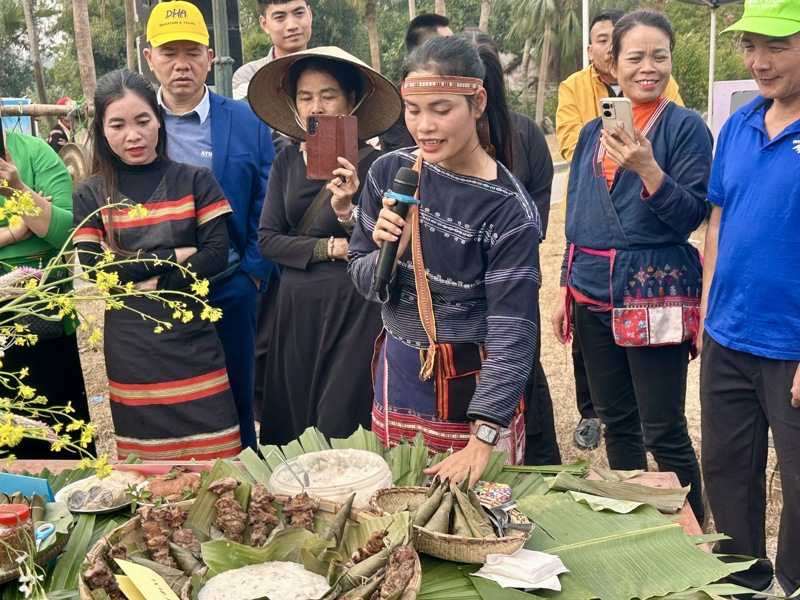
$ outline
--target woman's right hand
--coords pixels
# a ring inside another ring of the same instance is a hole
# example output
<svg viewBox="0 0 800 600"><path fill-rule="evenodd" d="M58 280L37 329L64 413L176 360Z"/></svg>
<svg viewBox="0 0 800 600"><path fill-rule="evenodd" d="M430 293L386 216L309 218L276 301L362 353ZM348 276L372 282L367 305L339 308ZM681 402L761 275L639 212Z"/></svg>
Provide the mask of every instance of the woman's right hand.
<svg viewBox="0 0 800 600"><path fill-rule="evenodd" d="M181 264L185 261L192 256L197 253L197 247L180 247L175 249L175 262Z"/></svg>
<svg viewBox="0 0 800 600"><path fill-rule="evenodd" d="M554 333L558 341L563 344L566 344L565 335L567 328L567 320L566 301L567 287L561 287L559 295L551 320Z"/></svg>
<svg viewBox="0 0 800 600"><path fill-rule="evenodd" d="M372 237L374 242L380 247L384 241L399 241L397 256L401 256L405 251L410 240L411 234L411 217L417 209L417 205L412 204L405 219L404 219L390 209L397 203L396 199L383 197L383 207L378 216Z"/></svg>

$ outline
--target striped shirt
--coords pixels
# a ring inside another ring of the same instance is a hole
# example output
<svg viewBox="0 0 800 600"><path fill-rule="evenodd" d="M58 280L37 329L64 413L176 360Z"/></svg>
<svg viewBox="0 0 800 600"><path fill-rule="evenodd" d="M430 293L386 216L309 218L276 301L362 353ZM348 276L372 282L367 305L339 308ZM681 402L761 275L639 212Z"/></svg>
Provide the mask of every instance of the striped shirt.
<svg viewBox="0 0 800 600"><path fill-rule="evenodd" d="M507 427L518 407L533 362L536 340L539 275L538 256L540 220L533 202L512 175L498 162L499 180L490 182L457 174L425 162L420 178L420 235L427 277L433 302L438 342L485 344L488 355L482 366L480 380L468 412L471 419L486 419ZM406 345L417 348L427 348L428 340L420 319L410 248L398 260L397 276L390 286L388 298L381 299L371 290L377 247L371 238L384 193L390 188L395 175L401 167L412 167L416 158L406 150L399 150L378 159L372 167L357 208L357 224L350 243L350 274L360 292L371 300L383 301L383 320L388 333Z"/></svg>

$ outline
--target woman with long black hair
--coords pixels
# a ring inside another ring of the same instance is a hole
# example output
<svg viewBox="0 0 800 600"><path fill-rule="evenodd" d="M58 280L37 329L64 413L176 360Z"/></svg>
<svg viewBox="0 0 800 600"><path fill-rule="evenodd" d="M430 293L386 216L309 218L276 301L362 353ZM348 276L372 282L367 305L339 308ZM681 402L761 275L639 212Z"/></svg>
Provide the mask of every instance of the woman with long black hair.
<svg viewBox="0 0 800 600"><path fill-rule="evenodd" d="M373 428L385 444L393 445L422 432L432 451L457 450L454 454L428 471L457 482L469 475L472 482L479 479L495 446L509 452L509 462L519 463L523 460L525 435L522 398L535 353L539 273L538 269L539 217L533 202L513 175L511 128L501 74L487 69L479 50L462 37L442 37L429 40L407 57L402 87L407 127L419 146L390 153L375 162L359 202L358 222L350 246L350 274L362 294L381 303L386 334L378 350L374 391ZM419 171L419 206L412 206L405 220L390 210L395 201L386 195L400 167L413 167ZM394 277L387 290L371 291L378 248L385 240L400 242Z"/></svg>
<svg viewBox="0 0 800 600"><path fill-rule="evenodd" d="M209 170L171 161L167 154L166 131L153 88L141 75L121 68L98 79L94 97L95 115L92 127L94 149L93 174L74 193L75 244L82 264L97 265L107 247L119 258L131 257L143 259L106 267L118 275L120 285L131 283L140 292L162 290L164 299L141 294L125 298L126 309L106 311L104 345L112 413L120 459L135 453L139 458L166 460L206 459L235 456L241 449L237 414L229 384L222 347L212 322L199 318L203 307L184 295L169 296L169 290L188 290L194 279L174 264L181 264L202 279L222 271L227 264L228 241L225 217L232 210ZM194 312L192 320L173 319L175 309L164 301L171 299L186 303L186 310ZM144 320L137 311L173 324L156 335L152 321ZM148 211L145 217L135 216L133 209L139 203Z"/></svg>

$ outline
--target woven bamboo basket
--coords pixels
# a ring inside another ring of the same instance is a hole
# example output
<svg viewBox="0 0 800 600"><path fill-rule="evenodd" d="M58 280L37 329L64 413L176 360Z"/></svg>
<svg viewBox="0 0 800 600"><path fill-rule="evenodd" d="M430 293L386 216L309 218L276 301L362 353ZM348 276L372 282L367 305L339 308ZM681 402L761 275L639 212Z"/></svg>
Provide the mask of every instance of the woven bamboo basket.
<svg viewBox="0 0 800 600"><path fill-rule="evenodd" d="M112 546L121 542L128 544L135 543L145 548L144 533L141 527L140 517L136 516L123 524L99 540L91 549L84 560L84 565L92 565L98 560L104 560L108 562L107 555ZM416 555L414 574L400 600L416 600L422 582L422 571L418 555ZM327 521L334 516L342 505L328 500L320 499L318 510L314 512L316 517ZM349 522L357 524L375 518L375 512L353 508L351 512ZM93 600L89 589L81 575L79 579L79 591L81 600ZM276 495L275 502L282 505L289 497L285 495ZM192 506L194 499L178 503L182 508L187 509Z"/></svg>
<svg viewBox="0 0 800 600"><path fill-rule="evenodd" d="M433 532L427 530L419 526L413 526L414 547L418 551L445 560L462 563L484 564L489 554L512 554L521 548L530 537L530 533L510 529L506 537L491 539L485 539ZM414 510L427 496L427 487L398 487L382 489L375 492L369 503L380 515L391 514L406 510ZM508 512L511 522L518 523L530 523L529 519L516 509ZM481 499L483 503L492 506L498 504Z"/></svg>

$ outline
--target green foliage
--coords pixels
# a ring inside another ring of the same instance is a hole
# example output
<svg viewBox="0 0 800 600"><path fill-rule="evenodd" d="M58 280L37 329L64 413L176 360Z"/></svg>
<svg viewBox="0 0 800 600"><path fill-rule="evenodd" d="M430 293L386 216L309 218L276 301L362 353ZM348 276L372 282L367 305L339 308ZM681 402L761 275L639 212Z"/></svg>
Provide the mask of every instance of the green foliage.
<svg viewBox="0 0 800 600"><path fill-rule="evenodd" d="M90 27L97 77L126 65L125 15L123 3L109 0L90 0L89 9ZM83 94L79 75L74 35L74 24L71 0L61 0L62 9L54 27L54 33L62 35L64 41L55 48L55 58L54 67L48 71L52 96L68 95L75 99L81 98Z"/></svg>
<svg viewBox="0 0 800 600"><path fill-rule="evenodd" d="M680 87L681 94L686 106L702 112L707 109L710 26L710 11L706 7L691 5L673 1L667 4L665 11L676 32L676 42L673 63L673 75ZM721 34L722 30L740 18L743 10L742 5L726 5L717 10L717 28L715 81L746 79L750 77L743 65L741 52L737 35Z"/></svg>

